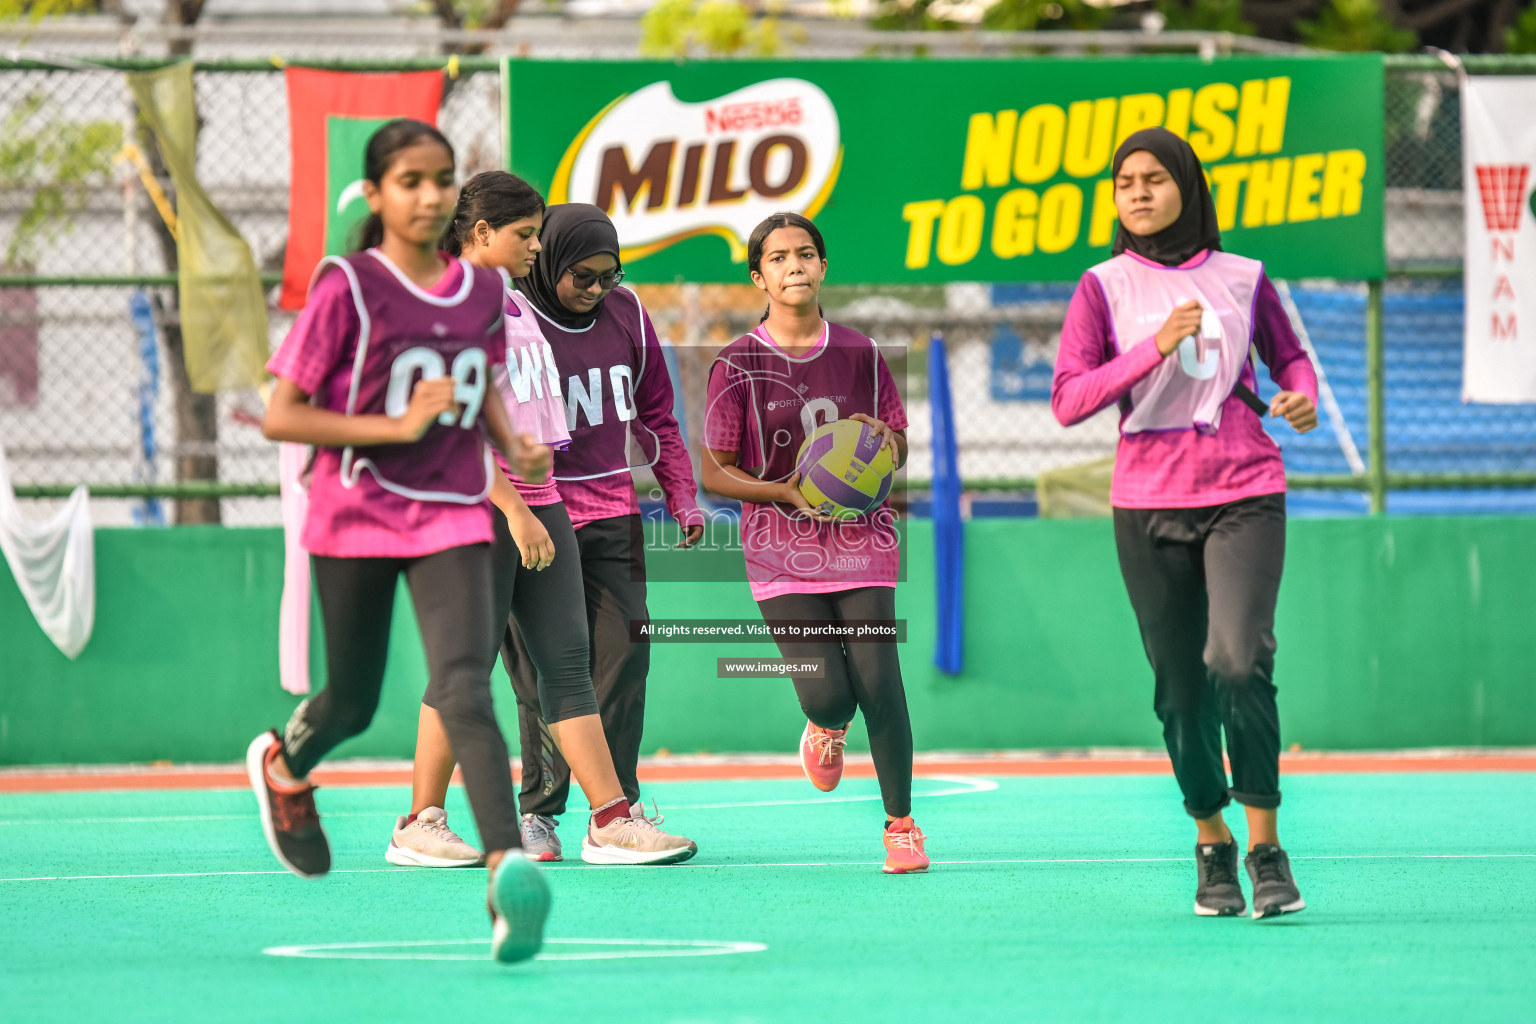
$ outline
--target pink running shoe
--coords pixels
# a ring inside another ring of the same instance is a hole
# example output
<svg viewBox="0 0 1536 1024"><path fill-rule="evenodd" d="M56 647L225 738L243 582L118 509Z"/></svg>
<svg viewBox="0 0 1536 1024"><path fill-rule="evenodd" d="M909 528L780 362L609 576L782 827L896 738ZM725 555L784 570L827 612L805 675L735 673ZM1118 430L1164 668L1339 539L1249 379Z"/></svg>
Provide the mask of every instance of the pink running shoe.
<svg viewBox="0 0 1536 1024"><path fill-rule="evenodd" d="M819 791L829 792L836 788L842 776L844 760L843 749L846 743L846 728L842 730L823 729L808 721L800 741L800 759L805 775Z"/></svg>
<svg viewBox="0 0 1536 1024"><path fill-rule="evenodd" d="M909 815L891 822L884 833L883 840L887 854L883 872L893 874L916 873L927 873L930 862L924 851L925 836Z"/></svg>

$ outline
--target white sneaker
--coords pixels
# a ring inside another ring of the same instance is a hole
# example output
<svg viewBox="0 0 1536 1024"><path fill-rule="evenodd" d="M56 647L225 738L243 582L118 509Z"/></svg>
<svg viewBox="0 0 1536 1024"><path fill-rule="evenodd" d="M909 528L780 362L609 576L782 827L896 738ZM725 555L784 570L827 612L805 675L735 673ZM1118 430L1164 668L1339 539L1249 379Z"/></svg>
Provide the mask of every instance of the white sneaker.
<svg viewBox="0 0 1536 1024"><path fill-rule="evenodd" d="M431 807L421 811L412 821L403 816L398 818L391 842L386 851L386 860L397 865L447 868L478 866L484 863L483 854L454 833L446 824L446 813L442 808Z"/></svg>
<svg viewBox="0 0 1536 1024"><path fill-rule="evenodd" d="M558 862L563 860L561 842L555 831L558 820L550 816L529 813L521 815L521 832L524 856L530 861L543 862Z"/></svg>
<svg viewBox="0 0 1536 1024"><path fill-rule="evenodd" d="M646 815L644 809L644 799L643 794L639 801L631 804L631 817L649 821L652 825L660 826L665 820L665 816L661 812L653 799L652 804L652 815Z"/></svg>
<svg viewBox="0 0 1536 1024"><path fill-rule="evenodd" d="M651 818L645 817L642 809L637 816L617 818L601 829L595 828L590 821L582 846L582 860L590 864L657 865L680 863L694 857L698 846L691 840L662 831ZM636 813L632 805L632 815Z"/></svg>

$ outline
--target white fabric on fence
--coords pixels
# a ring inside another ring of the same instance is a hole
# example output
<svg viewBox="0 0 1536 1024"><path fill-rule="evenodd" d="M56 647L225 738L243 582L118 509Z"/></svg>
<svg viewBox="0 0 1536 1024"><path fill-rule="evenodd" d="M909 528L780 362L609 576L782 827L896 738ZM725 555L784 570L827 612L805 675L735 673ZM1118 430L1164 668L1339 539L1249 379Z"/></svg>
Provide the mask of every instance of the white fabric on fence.
<svg viewBox="0 0 1536 1024"><path fill-rule="evenodd" d="M1536 117L1536 77L1466 76L1461 82L1466 240L1464 275L1466 312L1465 325L1463 400L1472 403L1536 403Z"/></svg>
<svg viewBox="0 0 1536 1024"><path fill-rule="evenodd" d="M307 462L309 448L301 444L284 442L279 445L279 473L285 544L284 581L280 607L279 661L281 687L290 693L305 694L310 693L309 658L311 591L309 556L300 546L300 536L307 513L307 493L301 478Z"/></svg>
<svg viewBox="0 0 1536 1024"><path fill-rule="evenodd" d="M87 488L82 485L74 489L61 510L45 521L34 522L24 517L15 497L4 453L0 448L0 547L21 591L39 625L54 644L70 659L76 658L87 644L93 630L95 606L94 543Z"/></svg>

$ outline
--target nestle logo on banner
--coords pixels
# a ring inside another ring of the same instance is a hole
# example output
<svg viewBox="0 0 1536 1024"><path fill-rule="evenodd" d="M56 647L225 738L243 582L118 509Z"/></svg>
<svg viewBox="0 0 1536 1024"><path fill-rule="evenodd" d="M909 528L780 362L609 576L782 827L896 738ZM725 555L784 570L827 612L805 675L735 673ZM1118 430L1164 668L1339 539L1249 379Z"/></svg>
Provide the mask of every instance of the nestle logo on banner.
<svg viewBox="0 0 1536 1024"><path fill-rule="evenodd" d="M615 100L589 122L566 149L550 189L550 203L590 202L606 211L617 226L624 260L639 259L692 236L715 235L727 241L733 261L745 261L745 241L756 223L775 211L789 209L812 217L822 208L836 183L842 156L838 116L828 96L812 82L784 77L761 82L703 102L678 101L669 82L658 82Z"/></svg>
<svg viewBox="0 0 1536 1024"><path fill-rule="evenodd" d="M716 109L705 109L706 132L740 131L800 124L802 113L798 97L793 97L779 102L761 102L725 104Z"/></svg>

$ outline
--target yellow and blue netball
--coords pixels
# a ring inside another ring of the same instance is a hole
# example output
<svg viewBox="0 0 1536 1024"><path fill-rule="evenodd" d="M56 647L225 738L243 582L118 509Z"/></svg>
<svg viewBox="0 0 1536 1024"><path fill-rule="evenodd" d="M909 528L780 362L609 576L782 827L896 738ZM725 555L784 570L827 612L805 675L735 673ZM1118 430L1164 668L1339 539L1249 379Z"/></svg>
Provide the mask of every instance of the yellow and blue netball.
<svg viewBox="0 0 1536 1024"><path fill-rule="evenodd" d="M864 422L843 419L819 427L802 443L796 462L800 477L798 486L809 504L819 511L839 518L863 515L878 507L889 496L895 464L890 449L882 445L881 435Z"/></svg>

